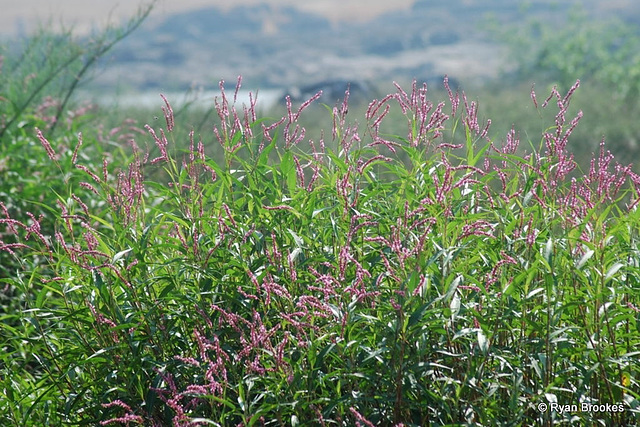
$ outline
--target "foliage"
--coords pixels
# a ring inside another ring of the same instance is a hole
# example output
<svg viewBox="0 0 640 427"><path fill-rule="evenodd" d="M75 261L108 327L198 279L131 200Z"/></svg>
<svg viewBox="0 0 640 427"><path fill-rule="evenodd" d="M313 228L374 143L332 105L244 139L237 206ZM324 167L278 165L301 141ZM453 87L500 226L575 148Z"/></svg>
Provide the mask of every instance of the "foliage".
<svg viewBox="0 0 640 427"><path fill-rule="evenodd" d="M2 203L0 248L18 260L20 268L3 281L7 291L20 296L16 307L2 314L0 419L4 425L95 424L99 425L528 425L558 422L581 424L631 424L639 422L638 349L640 342L640 269L638 261L638 174L615 163L602 144L587 173L579 173L566 145L582 114L568 120L567 111L577 83L563 96L555 88L544 103L531 94L536 111L558 106L552 124L543 132L539 146L523 149L514 129L499 144L490 137L490 123L478 123L478 104L455 92L436 105L415 81L409 92L402 89L370 104L360 124L347 120L348 92L343 103L330 108L329 136L308 140L299 120L316 96L295 110L289 102L282 119L257 119L254 102L241 108L223 92L215 107L221 122L204 138L176 131L172 107L165 98L165 128L147 127L146 150L135 144L128 163L92 163L82 158L82 148L54 149L44 133L36 134L54 171L67 186L48 209L55 220L54 232L45 235L35 214L24 221L14 218ZM539 403L621 405L622 412L539 411ZM407 128L403 136L389 134L387 119L399 111ZM210 157L215 143L223 153L219 162Z"/></svg>
<svg viewBox="0 0 640 427"><path fill-rule="evenodd" d="M41 155L41 145L36 136L38 130L46 132L53 145L59 152L64 152L74 145L78 132L83 130L88 141L81 155L87 160L101 161L102 156L116 154L113 147L105 148L131 129L124 128L120 131L106 132L99 126L97 119L100 111L95 105L75 103L72 98L80 84L88 78L97 60L105 54L116 44L136 29L148 15L153 5L151 3L122 27L109 27L85 40L79 39L69 30L57 32L43 29L31 36L4 44L0 48L0 198L13 217L21 221L28 220L28 205L33 202L48 206L54 206L58 197L69 197L64 194L67 188L60 176L61 169L52 167L48 158ZM14 266L3 252L0 256L0 278L6 275L6 269ZM42 226L48 233L53 231L48 210L38 209L43 216ZM101 144L92 144L97 139Z"/></svg>
<svg viewBox="0 0 640 427"><path fill-rule="evenodd" d="M604 20L599 17L590 17L582 8L576 8L567 17L553 22L544 22L532 19L513 25L491 25L493 33L510 47L510 57L514 59L515 73L519 79L535 76L538 82L541 78L559 84L561 88L568 89L576 79L610 88L619 98L631 101L637 100L640 93L640 38L636 25L615 19Z"/></svg>
<svg viewBox="0 0 640 427"><path fill-rule="evenodd" d="M4 139L5 134L27 126L54 129L64 118L69 124L76 113L66 110L69 102L76 89L96 62L116 44L137 29L151 11L153 2L143 9L123 27L108 28L85 41L77 40L71 31L54 32L44 29L29 37L6 46L1 50L0 85L2 89L2 96L0 104L0 142ZM66 118L62 115L66 113L70 115Z"/></svg>
<svg viewBox="0 0 640 427"><path fill-rule="evenodd" d="M568 143L567 150L574 154L577 168L587 172L594 152L598 152L601 139L606 136L607 148L619 159L623 159L625 164L632 164L634 172L640 172L640 123L636 118L640 113L640 104L629 101L622 101L608 88L595 83L583 85L573 97L567 115L574 116L581 110L583 114L580 124L574 131ZM473 99L477 99L480 105L480 113L483 118L491 118L493 135L506 135L514 125L516 131L525 140L538 138L553 122L555 113L549 109L536 109L529 99L529 93L532 87L539 91L549 91L554 86L542 83L521 82L516 85L499 84L495 83L480 89L472 89L468 91L468 96Z"/></svg>
<svg viewBox="0 0 640 427"><path fill-rule="evenodd" d="M634 163L636 172L640 155L637 135L640 131L637 119L640 90L640 34L634 23L588 11L579 5L573 6L557 3L556 13L544 18L530 18L533 5L522 5L520 18L514 22L499 22L496 18L486 21L485 27L497 40L508 48L509 63L499 82L480 92L485 112L495 119L497 127L503 132L516 123L522 134L535 135L548 123L547 118L533 113L527 103L522 101L526 92L514 90L513 86L521 88L535 84L536 88L558 86L561 91L567 91L578 78L585 84L585 89L574 98L573 105L584 112L585 123L576 130L570 143L570 151L575 153L578 166L588 170L591 151L597 151L598 139L606 135L608 148L618 157Z"/></svg>

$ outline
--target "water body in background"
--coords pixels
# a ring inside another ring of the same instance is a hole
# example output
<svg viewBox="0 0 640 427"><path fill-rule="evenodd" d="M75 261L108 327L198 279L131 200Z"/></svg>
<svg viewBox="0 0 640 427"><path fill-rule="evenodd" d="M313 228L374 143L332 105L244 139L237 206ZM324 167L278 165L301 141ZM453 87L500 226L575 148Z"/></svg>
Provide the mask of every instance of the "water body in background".
<svg viewBox="0 0 640 427"><path fill-rule="evenodd" d="M214 107L216 97L220 103L222 99L221 91L180 92L172 92L152 91L136 93L132 92L121 94L107 94L98 96L86 94L81 94L78 98L89 99L101 106L112 108L116 107L150 109L161 109L165 104L160 94L165 96L175 111L188 104L190 108L206 110ZM259 110L265 110L273 107L280 102L285 94L285 90L277 89L262 89L258 90L238 90L235 106L240 109L244 105L250 106L250 92L254 100L258 99L255 107ZM225 88L225 94L229 103L233 103L234 97L234 88Z"/></svg>

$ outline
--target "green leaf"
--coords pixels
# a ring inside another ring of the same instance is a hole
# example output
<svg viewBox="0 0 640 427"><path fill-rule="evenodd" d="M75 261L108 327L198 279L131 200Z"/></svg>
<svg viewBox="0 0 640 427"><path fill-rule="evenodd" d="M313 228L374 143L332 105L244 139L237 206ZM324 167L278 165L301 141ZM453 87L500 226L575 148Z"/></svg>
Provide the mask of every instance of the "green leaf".
<svg viewBox="0 0 640 427"><path fill-rule="evenodd" d="M473 154L473 142L469 148L469 144L468 143L467 150L468 150L467 155L468 165L471 166L475 166L480 158L480 157L484 155L484 154L491 145L490 143L486 143L478 152L474 157Z"/></svg>
<svg viewBox="0 0 640 427"><path fill-rule="evenodd" d="M95 352L85 360L89 361L88 360L96 358L101 355L108 352L109 350L105 348L102 348ZM103 357L104 358L100 358L100 360L107 360L107 359Z"/></svg>
<svg viewBox="0 0 640 427"><path fill-rule="evenodd" d="M453 296L458 287L462 282L463 280L463 276L461 275L457 275L450 285L445 296L444 295L444 300L447 301Z"/></svg>
<svg viewBox="0 0 640 427"><path fill-rule="evenodd" d="M526 295L525 300L531 299L538 294L542 292L544 292L544 288L540 288L542 287L532 290L529 294Z"/></svg>
<svg viewBox="0 0 640 427"><path fill-rule="evenodd" d="M90 215L90 218L94 221L98 222L109 230L112 231L114 231L113 224L99 216L94 215Z"/></svg>
<svg viewBox="0 0 640 427"><path fill-rule="evenodd" d="M606 281L612 278L624 265L624 264L618 262L609 268L605 275L605 281Z"/></svg>
<svg viewBox="0 0 640 427"><path fill-rule="evenodd" d="M331 343L323 348L321 352L318 354L317 361L317 365L315 366L320 366L324 364L324 360L327 354L333 351L333 350L336 346L335 344Z"/></svg>
<svg viewBox="0 0 640 427"><path fill-rule="evenodd" d="M43 287L38 293L36 300L36 307L39 308L43 308L45 299L46 299L48 293L48 289L47 287Z"/></svg>
<svg viewBox="0 0 640 427"><path fill-rule="evenodd" d="M324 211L332 209L332 207L322 207L324 208L314 209L311 216L312 219L320 213Z"/></svg>
<svg viewBox="0 0 640 427"><path fill-rule="evenodd" d="M296 247L300 248L304 248L304 243L303 239L298 236L294 231L288 228L287 229L288 231L291 236L293 237Z"/></svg>
<svg viewBox="0 0 640 427"><path fill-rule="evenodd" d="M550 267L552 264L553 251L554 243L552 238L549 238L545 246L543 255L545 260Z"/></svg>
<svg viewBox="0 0 640 427"><path fill-rule="evenodd" d="M276 141L277 141L276 137L273 137L272 141L266 146L260 154L257 161L257 165L258 167L262 167L267 164L269 156L269 155L276 145Z"/></svg>
<svg viewBox="0 0 640 427"><path fill-rule="evenodd" d="M431 303L425 303L420 306L414 311L410 317L408 322L408 326L409 328L413 326L419 322L423 318L426 311L430 304Z"/></svg>
<svg viewBox="0 0 640 427"><path fill-rule="evenodd" d="M595 251L590 249L580 258L576 265L576 270L581 270L585 263L594 255Z"/></svg>
<svg viewBox="0 0 640 427"><path fill-rule="evenodd" d="M119 252L114 255L112 260L112 264L116 264L123 256L132 251L132 248L129 248L125 250Z"/></svg>
<svg viewBox="0 0 640 427"><path fill-rule="evenodd" d="M280 166L281 172L284 178L290 193L292 194L296 190L297 184L296 170L293 155L291 151L286 151L282 157Z"/></svg>
<svg viewBox="0 0 640 427"><path fill-rule="evenodd" d="M481 329L477 329L477 339L478 345L480 349L483 353L487 353L489 348L489 345L487 337Z"/></svg>
<svg viewBox="0 0 640 427"><path fill-rule="evenodd" d="M454 294L454 296L452 299L450 303L451 315L452 320L455 320L457 316L460 311L461 304L461 300L457 294Z"/></svg>

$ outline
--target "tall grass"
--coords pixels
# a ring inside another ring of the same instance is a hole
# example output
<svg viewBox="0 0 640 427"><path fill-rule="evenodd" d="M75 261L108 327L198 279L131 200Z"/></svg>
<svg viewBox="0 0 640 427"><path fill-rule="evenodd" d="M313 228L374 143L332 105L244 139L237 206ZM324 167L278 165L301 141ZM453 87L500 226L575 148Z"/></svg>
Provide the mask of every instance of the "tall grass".
<svg viewBox="0 0 640 427"><path fill-rule="evenodd" d="M5 292L20 297L2 316L0 418L5 425L423 425L638 424L638 346L640 342L640 269L638 259L638 174L615 162L602 143L587 172L579 172L566 146L581 116L566 117L577 83L564 95L554 89L544 102L531 93L534 109L557 108L555 118L539 139L522 148L516 128L505 136L491 137L490 123L479 122L477 103L449 90L447 99L435 104L418 83L371 102L363 116L351 120L348 98L329 110L325 135L310 140L298 121L317 96L295 109L290 103L281 119L258 119L255 100L244 106L235 104L235 94L222 93L215 106L220 121L209 135L178 133L169 99L162 108L166 127L146 127L147 135L131 137L131 157L126 164L86 162L80 146L55 145L42 131L35 135L63 187L54 206L32 204L56 218L52 233L43 233L37 213L16 220L2 201L0 249L12 256L16 269L4 280ZM398 111L407 128L403 135L387 134L388 118Z"/></svg>

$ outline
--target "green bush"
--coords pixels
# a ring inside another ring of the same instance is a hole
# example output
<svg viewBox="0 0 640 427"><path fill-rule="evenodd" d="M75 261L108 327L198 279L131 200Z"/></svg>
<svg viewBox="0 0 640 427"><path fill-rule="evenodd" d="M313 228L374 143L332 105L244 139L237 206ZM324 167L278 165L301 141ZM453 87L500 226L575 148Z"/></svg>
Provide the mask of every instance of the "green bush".
<svg viewBox="0 0 640 427"><path fill-rule="evenodd" d="M2 90L0 101L0 140L5 146L6 140L12 140L23 133L20 129L29 129L35 127L46 128L53 131L61 122L69 127L80 112L67 109L78 86L86 79L98 60L103 56L115 45L138 28L152 10L153 2L141 9L137 15L122 27L110 27L85 39L77 39L70 30L52 32L47 29L42 29L27 38L15 40L10 44L3 45L0 49L0 86Z"/></svg>
<svg viewBox="0 0 640 427"><path fill-rule="evenodd" d="M584 111L585 123L578 128L571 142L571 151L576 154L579 166L588 170L591 151L597 151L598 140L606 136L608 147L616 156L636 165L640 159L638 136L640 132L637 119L640 91L640 35L636 26L629 22L588 12L580 7L572 7L568 13L563 13L560 8L551 16L530 18L532 9L524 7L521 18L513 22L488 21L485 27L497 40L508 48L508 64L500 80L494 84L476 91L483 102L484 111L496 120L495 124L505 131L515 123L523 134L534 135L541 131L540 126L550 123L526 108L526 88L534 84L539 89L558 85L561 91L567 91L578 78L586 87L574 98L573 107Z"/></svg>
<svg viewBox="0 0 640 427"><path fill-rule="evenodd" d="M519 80L532 78L557 83L563 90L567 90L577 78L592 84L596 83L608 88L621 99L636 100L640 94L640 36L636 26L618 19L589 16L583 8L575 8L566 16L560 14L553 20L528 19L515 25L491 23L488 26L497 37L508 46L515 70L511 70Z"/></svg>
<svg viewBox="0 0 640 427"><path fill-rule="evenodd" d="M28 220L27 212L36 212L35 216L44 215L44 221L41 225L48 233L52 232L52 220L46 207L54 207L58 197L69 197L65 192L68 188L65 184L67 177L62 176L58 157L52 160L41 154L42 147L37 137L37 130L45 132L58 153L67 153L75 147L78 133L84 131L87 142L81 154L85 160L100 161L106 151L113 153L114 147L106 148L109 143L125 131L106 136L101 130L97 118L97 107L79 102L73 98L78 86L88 78L97 61L117 43L137 28L151 11L151 5L143 9L123 27L108 28L86 39L79 39L70 31L55 32L43 29L31 36L4 44L0 47L0 153L0 199L13 217L21 221ZM6 268L14 265L5 254L0 254L0 277L6 276ZM101 144L92 144L98 138Z"/></svg>
<svg viewBox="0 0 640 427"><path fill-rule="evenodd" d="M66 188L49 211L56 221L52 235L43 233L35 216L20 222L3 209L0 248L20 259L22 269L2 282L21 298L19 309L2 314L0 420L7 425L111 424L130 425L532 425L552 422L625 425L640 422L637 349L640 342L640 271L638 265L638 174L615 163L602 145L589 171L580 174L566 146L582 114L570 120L566 113L577 84L564 96L554 89L546 103L539 99L534 109L559 108L537 147L521 148L515 130L500 144L490 137L490 125L478 122L477 104L450 92L448 101L434 104L417 84L369 104L360 125L346 120L348 100L332 109L326 138L308 140L299 120L313 99L276 120L258 118L252 105L239 112L224 94L215 107L221 122L214 127L213 142L224 154L217 162L210 157L214 147L191 134L177 133L170 103L163 108L166 128L146 127L153 154L135 147L129 164L83 162L80 150L57 151L43 134L39 139ZM540 405L620 404L621 412L540 411ZM403 136L386 134L388 118L402 116L406 131Z"/></svg>

